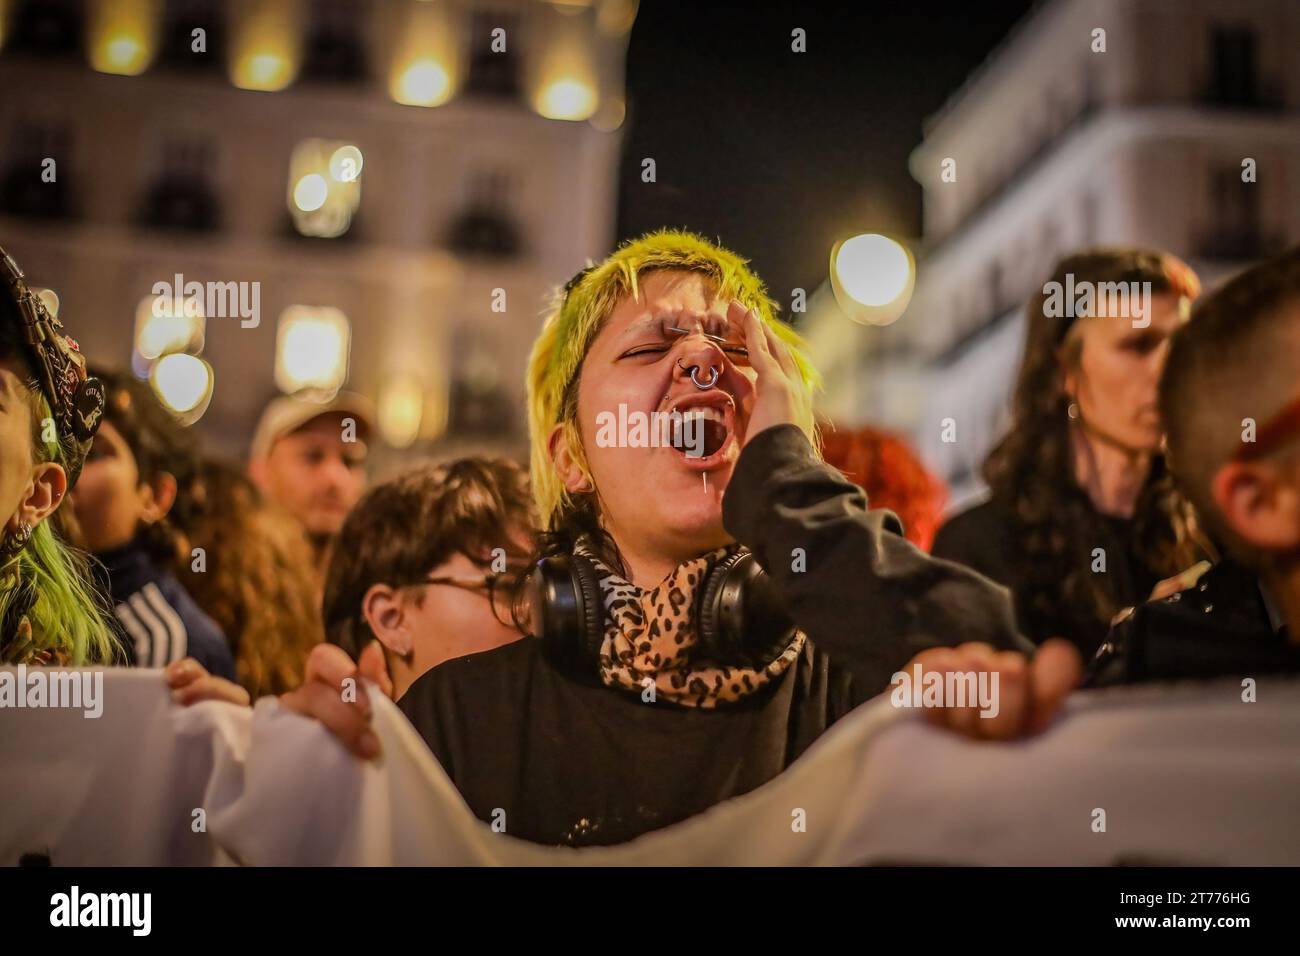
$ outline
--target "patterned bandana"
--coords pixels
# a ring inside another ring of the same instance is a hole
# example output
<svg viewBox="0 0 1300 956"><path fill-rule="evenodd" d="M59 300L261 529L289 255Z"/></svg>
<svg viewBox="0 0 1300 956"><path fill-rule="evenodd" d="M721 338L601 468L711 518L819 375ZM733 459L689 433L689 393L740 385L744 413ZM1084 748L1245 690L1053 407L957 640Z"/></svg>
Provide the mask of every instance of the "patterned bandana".
<svg viewBox="0 0 1300 956"><path fill-rule="evenodd" d="M63 326L28 285L20 266L0 247L0 280L13 300L22 324L21 332L40 388L50 406L58 434L65 442L68 454L64 466L69 491L76 482L102 418L106 399L102 382L88 375L85 360L76 342L65 333Z"/></svg>
<svg viewBox="0 0 1300 956"><path fill-rule="evenodd" d="M787 671L801 653L807 637L797 629L783 652L762 668L722 665L698 658L694 653L697 642L695 612L697 588L702 587L710 566L739 547L721 548L680 565L652 589L642 589L620 576L594 554L586 537L576 542L575 553L589 560L597 570L606 611L606 630L599 658L600 677L605 685L643 694L647 678L653 682L656 700L661 697L679 705L709 709L739 701L763 689Z"/></svg>

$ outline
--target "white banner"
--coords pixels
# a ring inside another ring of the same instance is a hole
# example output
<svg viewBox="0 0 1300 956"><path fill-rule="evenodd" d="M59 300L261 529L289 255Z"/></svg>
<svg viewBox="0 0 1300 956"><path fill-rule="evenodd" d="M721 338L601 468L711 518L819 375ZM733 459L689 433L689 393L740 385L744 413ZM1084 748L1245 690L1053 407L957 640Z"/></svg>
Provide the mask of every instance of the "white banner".
<svg viewBox="0 0 1300 956"><path fill-rule="evenodd" d="M1040 737L1007 744L974 743L926 726L915 712L896 712L882 696L840 722L786 772L763 787L692 819L618 847L571 850L530 845L475 819L416 733L394 706L379 699L374 718L385 756L366 765L347 755L322 727L265 699L252 711L214 702L181 709L172 703L159 671L106 670L98 703L70 707L70 680L60 707L5 703L4 680L14 687L17 671L0 671L0 773L5 781L0 817L0 864L13 865L28 853L58 865L204 864L238 862L260 865L821 865L879 863L1030 865L1183 864L1300 865L1300 681L1261 678L1255 703L1244 703L1238 682L1152 686L1074 695L1064 717Z"/></svg>

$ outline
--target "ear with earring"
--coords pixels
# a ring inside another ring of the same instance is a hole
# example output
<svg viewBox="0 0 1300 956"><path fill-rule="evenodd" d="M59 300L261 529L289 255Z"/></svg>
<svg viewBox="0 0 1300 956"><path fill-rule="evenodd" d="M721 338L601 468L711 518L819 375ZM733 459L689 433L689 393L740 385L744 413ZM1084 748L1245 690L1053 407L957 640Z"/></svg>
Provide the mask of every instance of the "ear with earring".
<svg viewBox="0 0 1300 956"><path fill-rule="evenodd" d="M1069 390L1063 388L1063 397L1067 398L1066 415L1070 421L1078 421L1080 417L1080 411L1079 406Z"/></svg>

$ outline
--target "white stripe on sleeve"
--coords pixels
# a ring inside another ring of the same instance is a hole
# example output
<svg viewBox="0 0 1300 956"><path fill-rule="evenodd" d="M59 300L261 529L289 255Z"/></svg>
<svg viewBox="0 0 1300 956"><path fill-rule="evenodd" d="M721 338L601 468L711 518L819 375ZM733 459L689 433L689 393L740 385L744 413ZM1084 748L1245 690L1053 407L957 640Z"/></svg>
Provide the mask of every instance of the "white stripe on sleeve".
<svg viewBox="0 0 1300 956"><path fill-rule="evenodd" d="M155 583L151 582L145 585L143 592L146 598L168 630L170 647L167 663L182 659L187 654L188 636L184 623L174 608L168 603Z"/></svg>
<svg viewBox="0 0 1300 956"><path fill-rule="evenodd" d="M141 662L140 666L144 666L156 668L165 666L167 660L169 637L166 628L154 610L145 600L142 592L135 592L127 601L145 627L149 630L151 637L151 653L148 662Z"/></svg>
<svg viewBox="0 0 1300 956"><path fill-rule="evenodd" d="M144 667L148 666L151 653L152 639L132 609L127 603L116 605L115 613L132 638L134 649L135 666Z"/></svg>

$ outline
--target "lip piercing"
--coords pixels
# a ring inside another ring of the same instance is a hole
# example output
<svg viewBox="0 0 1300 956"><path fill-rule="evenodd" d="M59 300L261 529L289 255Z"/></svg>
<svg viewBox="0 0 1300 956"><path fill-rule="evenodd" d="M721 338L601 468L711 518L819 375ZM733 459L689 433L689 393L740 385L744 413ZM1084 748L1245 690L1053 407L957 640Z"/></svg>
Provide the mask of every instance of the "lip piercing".
<svg viewBox="0 0 1300 956"><path fill-rule="evenodd" d="M689 367L682 365L679 358L677 365L684 370L689 370L691 381L699 390L706 390L713 387L717 382L720 376L720 372L718 368L714 366L710 366L710 370L712 375L708 382L702 383L697 376L700 369L700 365L693 365Z"/></svg>

